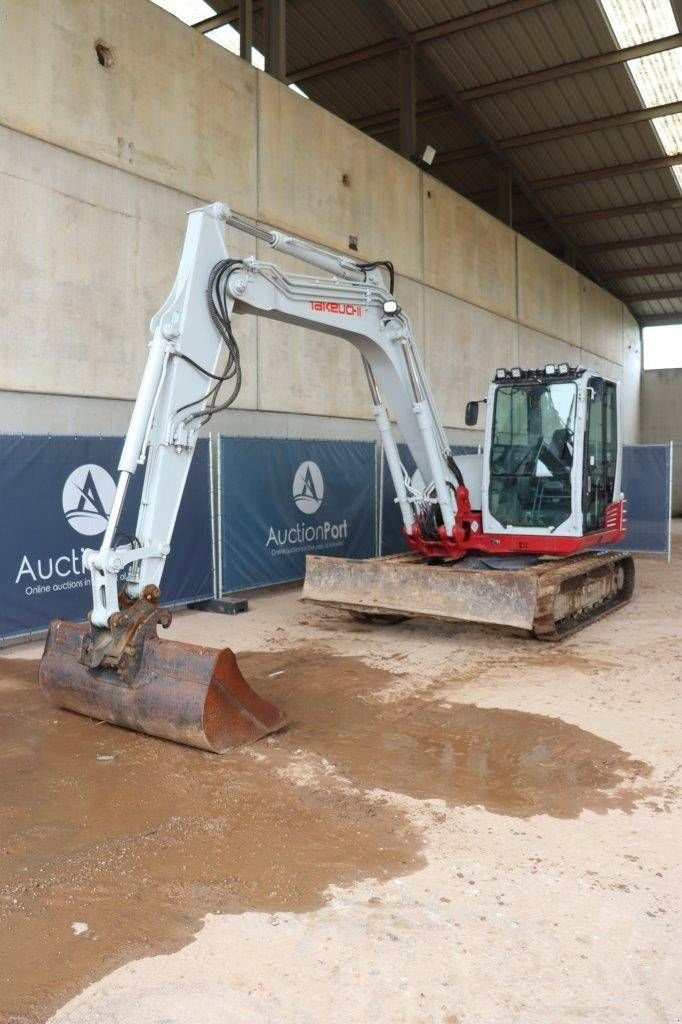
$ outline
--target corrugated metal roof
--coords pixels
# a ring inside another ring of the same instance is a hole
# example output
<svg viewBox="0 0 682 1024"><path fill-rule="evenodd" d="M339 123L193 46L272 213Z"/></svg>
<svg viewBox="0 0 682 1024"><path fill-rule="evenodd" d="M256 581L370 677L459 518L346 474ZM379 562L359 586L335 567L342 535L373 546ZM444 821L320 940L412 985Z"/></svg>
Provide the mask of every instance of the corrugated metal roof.
<svg viewBox="0 0 682 1024"><path fill-rule="evenodd" d="M547 0L533 4L517 0L512 14L417 44L418 102L457 95L470 89L618 50L617 43L598 0ZM643 109L641 97L626 65L621 63L465 101L465 114L441 112L418 122L418 146L433 145L440 154L511 137ZM287 66L291 71L311 67L345 54L396 39L396 31L414 32L497 7L510 9L506 0L323 0L287 0ZM506 155L523 183L663 157L661 140L649 120L506 150ZM399 62L396 50L307 78L301 84L311 99L349 121L396 110L399 100ZM537 195L545 210L556 218L680 196L680 186L672 169L660 167L543 189ZM682 208L633 214L563 225L563 240L542 224L541 215L522 197L515 204L516 222L528 221L528 235L561 255L567 240L578 248L682 232ZM499 162L487 148L486 153L432 166L433 173L458 191L470 194L486 209L495 210ZM671 243L584 254L585 265L597 276L609 270L682 263L682 243ZM651 273L644 277L604 281L620 296L682 289L682 275ZM628 300L638 315L682 313L682 299ZM374 137L386 145L399 150L399 129L395 121ZM255 18L256 41L262 46L262 17Z"/></svg>

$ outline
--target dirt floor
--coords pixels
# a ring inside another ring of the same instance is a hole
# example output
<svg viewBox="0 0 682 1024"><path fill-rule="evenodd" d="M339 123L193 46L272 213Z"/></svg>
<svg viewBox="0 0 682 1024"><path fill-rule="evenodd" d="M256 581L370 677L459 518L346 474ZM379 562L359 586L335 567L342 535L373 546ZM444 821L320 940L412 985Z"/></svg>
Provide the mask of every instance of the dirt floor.
<svg viewBox="0 0 682 1024"><path fill-rule="evenodd" d="M288 730L222 758L94 722L48 705L37 688L38 645L13 649L0 662L0 1021L72 1024L433 1024L636 1024L682 1021L680 858L681 840L680 650L682 627L682 524L676 524L676 561L639 560L636 596L631 605L560 645L545 645L492 630L417 621L377 628L299 602L297 591L256 597L245 616L181 613L170 628L173 638L235 648L245 677L288 714Z"/></svg>

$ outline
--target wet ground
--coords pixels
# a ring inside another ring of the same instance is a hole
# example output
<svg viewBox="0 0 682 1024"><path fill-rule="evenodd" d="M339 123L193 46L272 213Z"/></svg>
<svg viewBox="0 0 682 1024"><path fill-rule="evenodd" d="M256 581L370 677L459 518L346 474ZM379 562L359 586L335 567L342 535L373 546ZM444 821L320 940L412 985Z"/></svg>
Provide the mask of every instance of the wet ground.
<svg viewBox="0 0 682 1024"><path fill-rule="evenodd" d="M446 808L472 808L522 821L541 814L557 820L576 819L582 812L630 814L638 805L662 810L670 793L652 778L653 767L605 738L553 716L456 700L437 678L415 689L397 657L388 670L310 642L277 650L241 653L238 660L246 678L287 713L288 729L256 745L220 757L141 736L52 707L37 688L37 661L1 658L3 692L0 722L0 1021L41 1021L87 984L134 958L170 952L188 943L206 914L307 913L325 905L329 886L349 888L370 879L381 882L413 874L425 866L427 838L394 796L441 803Z"/></svg>

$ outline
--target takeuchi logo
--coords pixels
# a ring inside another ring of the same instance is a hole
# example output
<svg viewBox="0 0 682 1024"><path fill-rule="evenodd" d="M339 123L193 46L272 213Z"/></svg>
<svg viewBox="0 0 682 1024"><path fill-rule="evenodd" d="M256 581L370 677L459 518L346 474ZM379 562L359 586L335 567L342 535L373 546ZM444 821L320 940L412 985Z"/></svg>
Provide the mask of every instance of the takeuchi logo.
<svg viewBox="0 0 682 1024"><path fill-rule="evenodd" d="M90 536L102 533L106 529L114 498L116 485L110 474L98 464L84 464L72 471L65 482L62 494L62 503L65 516L71 527L80 534Z"/></svg>
<svg viewBox="0 0 682 1024"><path fill-rule="evenodd" d="M300 511L309 515L315 513L321 506L324 494L324 480L319 466L313 461L307 460L299 466L294 476L292 490L294 502Z"/></svg>

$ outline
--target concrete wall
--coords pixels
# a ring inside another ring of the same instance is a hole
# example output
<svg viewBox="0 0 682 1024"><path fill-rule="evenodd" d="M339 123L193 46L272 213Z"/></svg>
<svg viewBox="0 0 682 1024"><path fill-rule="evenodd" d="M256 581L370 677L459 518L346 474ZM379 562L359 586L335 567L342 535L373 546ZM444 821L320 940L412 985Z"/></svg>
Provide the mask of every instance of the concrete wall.
<svg viewBox="0 0 682 1024"><path fill-rule="evenodd" d="M353 234L362 258L390 257L398 272L397 294L410 316L452 441L478 441L480 433L464 428L465 400L482 395L495 367L563 360L586 363L623 382L627 441L638 437L640 344L638 328L620 302L408 162L183 25L146 0L2 0L0 15L0 248L4 278L0 298L0 431L122 431L145 357L148 319L167 295L175 273L187 210L201 201L226 200L239 213L346 252ZM241 316L234 323L243 353L244 381L236 412L221 417L214 430L372 437L365 383L354 348L338 340ZM97 42L107 45L112 66L102 67L94 50ZM242 235L240 252L255 251Z"/></svg>
<svg viewBox="0 0 682 1024"><path fill-rule="evenodd" d="M664 369L662 370L647 370L642 375L642 413L641 432L643 442L660 443L674 442L673 461L673 514L682 516L682 369Z"/></svg>

